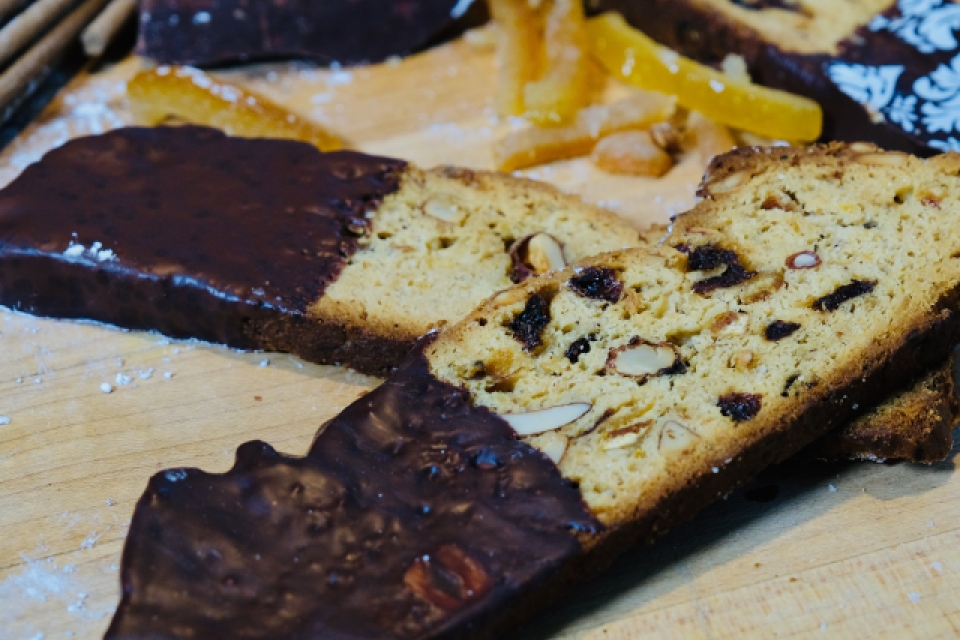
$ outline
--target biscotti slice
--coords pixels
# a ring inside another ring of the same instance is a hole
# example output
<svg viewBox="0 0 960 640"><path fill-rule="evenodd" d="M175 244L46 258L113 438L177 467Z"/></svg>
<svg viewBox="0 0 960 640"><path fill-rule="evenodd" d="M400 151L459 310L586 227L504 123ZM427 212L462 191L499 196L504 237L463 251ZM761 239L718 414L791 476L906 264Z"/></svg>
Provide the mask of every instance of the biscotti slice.
<svg viewBox="0 0 960 640"><path fill-rule="evenodd" d="M953 446L952 432L958 420L958 408L954 380L953 363L932 372L911 388L888 399L882 404L852 422L821 437L798 455L827 460L857 459L879 462L890 460L904 460L923 463L939 462L948 456Z"/></svg>
<svg viewBox="0 0 960 640"><path fill-rule="evenodd" d="M316 363L345 363L368 374L390 371L426 331L460 319L490 294L528 276L604 251L643 244L641 235L617 217L545 185L498 174L446 168L424 171L402 161L350 152L323 153L294 141L232 138L212 129L189 126L121 129L102 135L73 140L46 155L0 192L0 304L37 315L95 320L131 329L152 329L177 338L195 338L247 349L288 351Z"/></svg>
<svg viewBox="0 0 960 640"><path fill-rule="evenodd" d="M956 110L950 101L949 70L960 46L952 34L957 5L949 0L755 0L598 0L597 9L618 11L634 26L681 53L707 63L720 63L727 54L742 55L755 82L812 98L824 108L823 140L871 141L887 148L925 154L959 149L950 119Z"/></svg>
<svg viewBox="0 0 960 640"><path fill-rule="evenodd" d="M833 146L802 149L741 151L732 158L727 182L715 184L693 211L678 218L666 245L652 259L643 248L605 254L578 266L540 276L499 293L415 354L390 380L322 427L306 457L291 459L258 442L242 446L234 470L220 475L177 468L155 475L136 509L122 559L123 596L107 638L420 638L488 636L550 600L569 582L592 574L634 540L649 540L734 488L947 361L958 337L957 297L960 290L960 156L942 156L926 161L870 148Z"/></svg>

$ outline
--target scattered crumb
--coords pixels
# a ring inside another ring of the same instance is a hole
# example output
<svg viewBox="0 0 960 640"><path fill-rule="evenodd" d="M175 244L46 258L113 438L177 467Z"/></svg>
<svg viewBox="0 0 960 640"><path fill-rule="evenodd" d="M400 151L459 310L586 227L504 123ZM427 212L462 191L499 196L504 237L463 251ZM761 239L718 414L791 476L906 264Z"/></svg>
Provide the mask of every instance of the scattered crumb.
<svg viewBox="0 0 960 640"><path fill-rule="evenodd" d="M915 592L911 592L908 596L911 602L915 603L919 602L921 598L920 594Z"/></svg>
<svg viewBox="0 0 960 640"><path fill-rule="evenodd" d="M792 583L797 581L798 580L794 577L791 577L788 581Z"/></svg>
<svg viewBox="0 0 960 640"><path fill-rule="evenodd" d="M130 376L122 373L117 373L115 379L115 383L119 386L125 386L131 383L132 379Z"/></svg>
<svg viewBox="0 0 960 640"><path fill-rule="evenodd" d="M141 371L139 373L139 377L144 380L146 380L152 377L154 370L153 368L148 368L147 370Z"/></svg>
<svg viewBox="0 0 960 640"><path fill-rule="evenodd" d="M719 468L717 467L712 467L712 472L715 474L719 473Z"/></svg>
<svg viewBox="0 0 960 640"><path fill-rule="evenodd" d="M931 562L931 567L939 573L942 573L943 569L942 563L938 562Z"/></svg>
<svg viewBox="0 0 960 640"><path fill-rule="evenodd" d="M100 389L102 393L108 394L112 392L113 390L113 386L108 383L104 382L100 384Z"/></svg>
<svg viewBox="0 0 960 640"><path fill-rule="evenodd" d="M931 528L932 528L935 526L933 521L928 521L927 526Z"/></svg>
<svg viewBox="0 0 960 640"><path fill-rule="evenodd" d="M42 379L38 377L39 378L35 378L34 381L36 384L40 384L42 383Z"/></svg>
<svg viewBox="0 0 960 640"><path fill-rule="evenodd" d="M122 358L118 357L116 359L116 365L117 367L121 367L124 365L124 361Z"/></svg>
<svg viewBox="0 0 960 640"><path fill-rule="evenodd" d="M23 378L19 377L15 379L16 384L20 384L22 383L22 379Z"/></svg>
<svg viewBox="0 0 960 640"><path fill-rule="evenodd" d="M163 375L165 379L170 379L174 376L173 372L169 371L165 371Z"/></svg>
<svg viewBox="0 0 960 640"><path fill-rule="evenodd" d="M11 418L7 416L0 416L0 425L7 425L11 423Z"/></svg>
<svg viewBox="0 0 960 640"><path fill-rule="evenodd" d="M255 401L262 401L262 397L258 395L255 395L254 398Z"/></svg>
<svg viewBox="0 0 960 640"><path fill-rule="evenodd" d="M262 367L266 367L270 364L270 360L268 359L264 359L260 361L259 366Z"/></svg>
<svg viewBox="0 0 960 640"><path fill-rule="evenodd" d="M836 492L837 490L837 488L832 484L830 484L828 488L829 491L832 492Z"/></svg>
<svg viewBox="0 0 960 640"><path fill-rule="evenodd" d="M80 547L81 550L89 550L93 548L98 540L102 537L102 533L98 535L96 531L94 531L86 538L81 542Z"/></svg>
<svg viewBox="0 0 960 640"><path fill-rule="evenodd" d="M115 506L116 504L116 502L115 501L111 499L107 499L106 501L106 505L109 506Z"/></svg>
<svg viewBox="0 0 960 640"><path fill-rule="evenodd" d="M821 632L825 632L827 627L826 621L825 620L821 620L820 628Z"/></svg>
<svg viewBox="0 0 960 640"><path fill-rule="evenodd" d="M180 353L180 349L178 348L174 348L172 351L172 352L174 355L178 355Z"/></svg>

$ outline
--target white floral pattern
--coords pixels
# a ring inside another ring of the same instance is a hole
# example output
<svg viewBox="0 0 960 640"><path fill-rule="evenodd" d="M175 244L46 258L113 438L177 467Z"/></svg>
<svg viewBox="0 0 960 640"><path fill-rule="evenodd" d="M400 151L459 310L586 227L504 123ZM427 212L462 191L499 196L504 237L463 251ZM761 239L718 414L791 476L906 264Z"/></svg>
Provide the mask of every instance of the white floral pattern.
<svg viewBox="0 0 960 640"><path fill-rule="evenodd" d="M867 106L873 110L878 111L886 107L893 97L897 81L905 68L901 65L896 65L873 67L857 64L832 63L828 66L827 71L830 78L845 93L858 102Z"/></svg>
<svg viewBox="0 0 960 640"><path fill-rule="evenodd" d="M960 30L960 4L952 0L899 0L895 10L875 17L867 27L874 33L887 32L916 50L923 56L910 57L908 65L894 64L862 65L862 57L871 58L871 53L883 47L883 43L874 42L862 45L850 55L851 61L835 60L826 64L824 69L831 81L844 93L865 107L874 121L884 120L925 141L929 146L941 150L960 151L960 143L956 134L960 133L960 42L957 37ZM884 49L888 60L908 62L895 48L891 51Z"/></svg>
<svg viewBox="0 0 960 640"><path fill-rule="evenodd" d="M960 28L960 5L942 0L901 0L898 4L902 17L892 19L882 15L875 17L868 27L873 31L887 30L895 33L905 41L913 45L922 53L932 53L936 51L952 51L957 48L958 42L953 32Z"/></svg>

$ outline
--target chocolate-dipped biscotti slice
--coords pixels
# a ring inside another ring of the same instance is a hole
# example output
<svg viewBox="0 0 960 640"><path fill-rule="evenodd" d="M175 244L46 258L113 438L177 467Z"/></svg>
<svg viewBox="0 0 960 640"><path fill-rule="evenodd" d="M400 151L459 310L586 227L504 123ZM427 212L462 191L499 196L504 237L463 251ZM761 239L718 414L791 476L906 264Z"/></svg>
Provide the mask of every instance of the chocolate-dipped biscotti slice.
<svg viewBox="0 0 960 640"><path fill-rule="evenodd" d="M503 175L446 168L424 171L402 161L350 152L321 153L307 144L289 141L230 138L215 130L190 126L121 129L103 135L72 140L30 167L0 193L0 304L37 315L95 320L131 329L152 329L177 338L197 338L241 348L288 351L316 363L344 363L369 374L390 371L428 329L459 320L486 297L516 281L599 252L643 244L640 234L615 216L542 184Z"/></svg>
<svg viewBox="0 0 960 640"><path fill-rule="evenodd" d="M728 159L726 180L714 183L694 210L679 217L666 243L652 259L643 248L605 254L578 266L533 278L498 294L429 343L389 380L323 427L305 458L284 457L260 442L242 446L234 470L218 476L193 469L171 469L154 477L136 509L123 556L123 596L107 638L424 638L488 636L550 600L570 582L593 573L635 540L650 540L752 477L946 362L957 340L960 281L960 156L941 156L925 161L868 147L829 146L806 149L745 150Z"/></svg>
<svg viewBox="0 0 960 640"><path fill-rule="evenodd" d="M729 53L742 55L755 82L816 99L824 109L823 140L869 140L885 147L928 155L940 151L960 150L954 125L959 113L950 78L960 46L954 36L957 8L951 0L599 0L597 9L620 11L628 22L681 53L708 63L718 63Z"/></svg>

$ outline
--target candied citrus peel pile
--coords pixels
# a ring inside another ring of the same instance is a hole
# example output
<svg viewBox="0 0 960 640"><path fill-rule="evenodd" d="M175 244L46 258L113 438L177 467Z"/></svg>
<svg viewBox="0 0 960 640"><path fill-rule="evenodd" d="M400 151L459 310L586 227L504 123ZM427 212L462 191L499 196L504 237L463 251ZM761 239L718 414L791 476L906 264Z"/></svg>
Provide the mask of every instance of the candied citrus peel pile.
<svg viewBox="0 0 960 640"><path fill-rule="evenodd" d="M821 135L822 111L817 103L807 98L753 84L741 78L735 78L690 60L659 44L627 24L620 15L607 13L587 21L591 53L612 75L640 88L674 95L682 107L697 111L720 123L767 137L800 142L812 142Z"/></svg>
<svg viewBox="0 0 960 640"><path fill-rule="evenodd" d="M191 123L216 127L231 135L246 137L262 137L300 140L314 145L324 151L339 150L343 145L339 139L318 125L294 114L264 97L246 89L217 80L199 70L188 67L163 66L139 72L126 86L132 113L139 124L155 125L173 116Z"/></svg>
<svg viewBox="0 0 960 640"><path fill-rule="evenodd" d="M500 71L497 109L501 116L523 116L536 124L554 126L571 122L579 110L590 103L592 95L592 64L588 49L589 40L581 0L489 0L490 12L500 28Z"/></svg>
<svg viewBox="0 0 960 640"><path fill-rule="evenodd" d="M580 110L571 124L557 127L529 127L512 131L494 145L494 154L498 169L502 171L510 171L545 163L589 154L599 140L615 132L633 129L646 129L657 123L665 121L674 114L676 101L673 97L658 93L642 91L609 105L596 105Z"/></svg>

